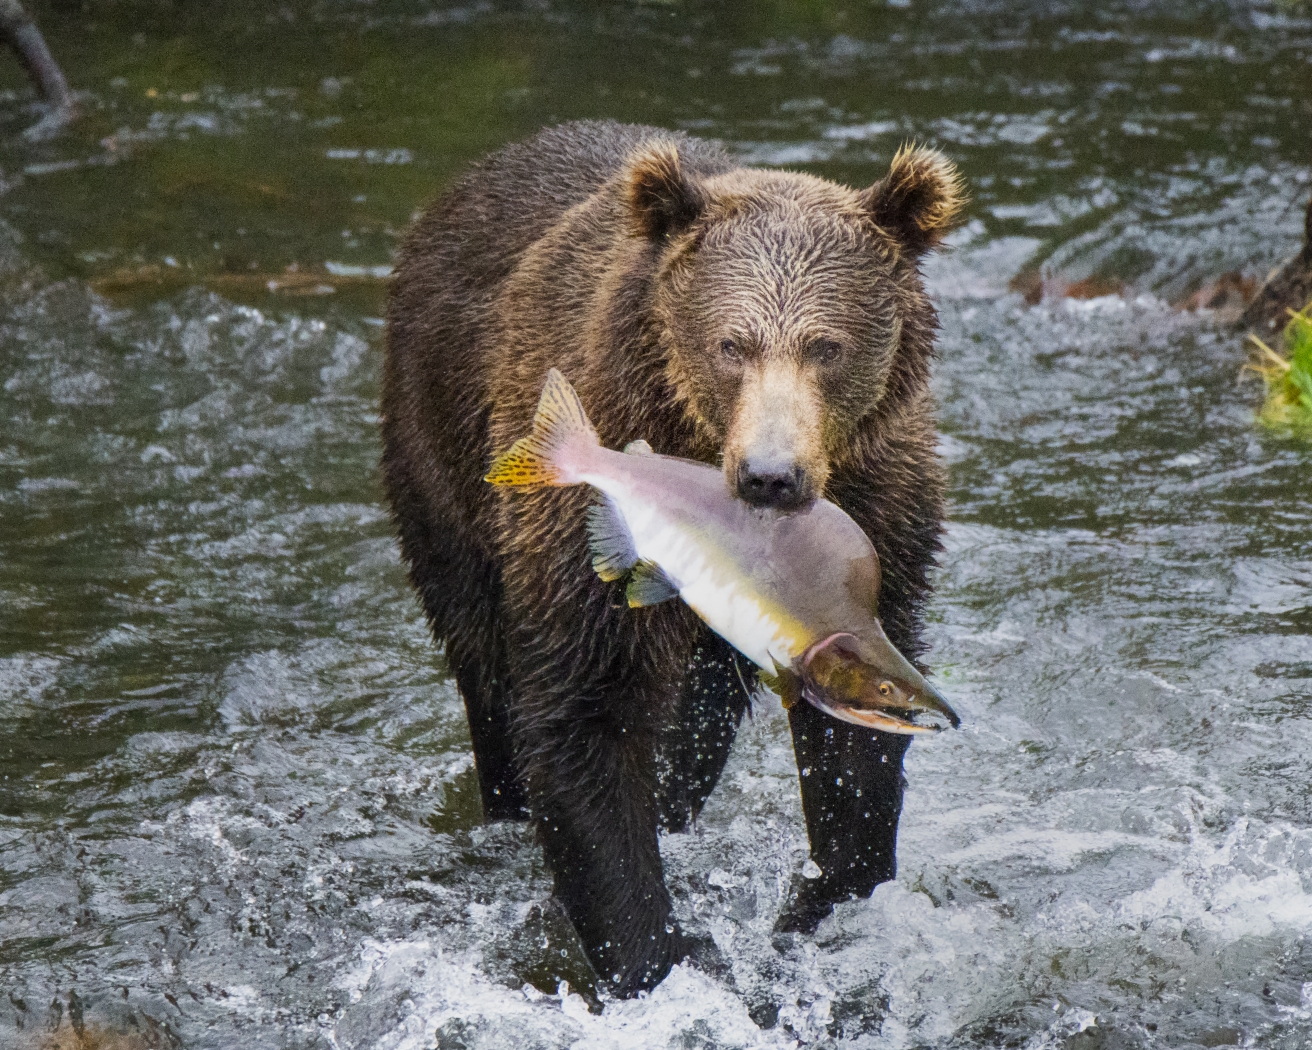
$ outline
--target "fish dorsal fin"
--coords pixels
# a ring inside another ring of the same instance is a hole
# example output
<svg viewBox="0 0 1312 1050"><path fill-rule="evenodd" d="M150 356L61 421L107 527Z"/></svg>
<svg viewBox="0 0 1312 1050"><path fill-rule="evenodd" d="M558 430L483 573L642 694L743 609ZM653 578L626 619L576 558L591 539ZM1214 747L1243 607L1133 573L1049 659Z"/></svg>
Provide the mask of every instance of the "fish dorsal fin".
<svg viewBox="0 0 1312 1050"><path fill-rule="evenodd" d="M781 667L775 662L773 675L763 670L758 670L758 678L762 685L779 696L783 706L788 711L802 696L802 684L798 676L788 668Z"/></svg>
<svg viewBox="0 0 1312 1050"><path fill-rule="evenodd" d="M587 515L587 529L593 569L601 579L608 582L620 579L638 563L638 556L628 529L615 503L604 495L589 508Z"/></svg>
<svg viewBox="0 0 1312 1050"><path fill-rule="evenodd" d="M634 608L654 605L677 596L678 590L659 567L653 562L639 559L633 567L626 591L626 595L629 606Z"/></svg>
<svg viewBox="0 0 1312 1050"><path fill-rule="evenodd" d="M635 439L624 446L623 453L631 455L654 455L654 451L648 442L643 439Z"/></svg>

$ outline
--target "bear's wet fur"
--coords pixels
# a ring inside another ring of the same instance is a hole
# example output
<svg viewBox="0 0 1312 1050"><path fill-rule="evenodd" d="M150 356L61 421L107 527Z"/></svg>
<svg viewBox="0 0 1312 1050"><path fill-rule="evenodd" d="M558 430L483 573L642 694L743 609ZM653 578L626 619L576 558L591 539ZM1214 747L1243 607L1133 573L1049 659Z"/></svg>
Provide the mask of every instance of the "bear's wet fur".
<svg viewBox="0 0 1312 1050"><path fill-rule="evenodd" d="M586 487L506 491L481 480L493 456L527 432L548 368L557 367L573 383L607 447L643 437L657 452L725 464L727 485L750 500L786 507L823 492L867 531L883 563L880 614L889 638L912 659L922 653L922 618L945 500L928 381L937 321L918 274L918 261L950 228L963 202L954 168L933 150L902 150L881 182L859 192L804 174L743 168L710 142L649 127L589 122L563 125L490 155L459 180L416 222L400 254L389 302L383 394L384 477L410 574L467 708L485 816L533 819L561 900L601 980L622 996L654 986L691 948L672 915L657 843L658 825L678 830L697 814L719 776L749 698L751 671L679 601L629 610L620 583L604 583L591 570L585 535ZM907 737L864 731L801 703L789 712L812 855L823 874L801 881L779 921L780 930L810 930L840 901L892 878Z"/></svg>

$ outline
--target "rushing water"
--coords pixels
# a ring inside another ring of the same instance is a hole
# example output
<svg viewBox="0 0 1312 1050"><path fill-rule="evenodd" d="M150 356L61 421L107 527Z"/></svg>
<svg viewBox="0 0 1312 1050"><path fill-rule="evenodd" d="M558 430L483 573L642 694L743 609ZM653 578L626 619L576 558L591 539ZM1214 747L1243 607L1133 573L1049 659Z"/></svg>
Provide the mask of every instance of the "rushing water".
<svg viewBox="0 0 1312 1050"><path fill-rule="evenodd" d="M215 1048L869 1047L1024 1047L1030 1050L1312 1045L1312 481L1305 447L1257 431L1239 337L1212 316L1170 306L1223 270L1257 276L1297 246L1312 141L1312 22L1249 4L820 3L443 5L429 0L34 4L88 111L75 133L43 144L19 137L37 111L11 68L0 115L0 1047L33 1047L82 1025L131 1035L137 1046ZM482 825L461 706L403 576L376 480L379 272L413 210L467 160L545 123L584 115L642 120L720 137L745 158L868 184L904 137L938 143L972 182L971 220L928 271L944 320L937 384L953 502L930 623L931 660L966 727L911 748L898 880L838 909L813 938L772 939L771 924L806 850L793 760L778 702L762 699L700 824L661 843L680 921L715 938L733 971L719 977L680 967L647 999L597 1003L529 832L517 825ZM1036 266L1052 292L1077 281L1121 294L1026 305L1008 279Z"/></svg>

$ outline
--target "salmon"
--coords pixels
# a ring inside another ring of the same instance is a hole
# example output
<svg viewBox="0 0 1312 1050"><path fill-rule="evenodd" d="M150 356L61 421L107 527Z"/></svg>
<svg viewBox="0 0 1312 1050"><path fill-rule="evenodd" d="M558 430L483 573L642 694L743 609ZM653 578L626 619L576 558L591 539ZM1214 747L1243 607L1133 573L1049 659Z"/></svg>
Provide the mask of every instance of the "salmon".
<svg viewBox="0 0 1312 1050"><path fill-rule="evenodd" d="M961 721L946 701L889 641L878 618L879 558L864 530L836 505L822 498L791 512L751 506L730 494L721 471L705 463L656 454L644 440L633 441L620 452L603 447L574 389L558 370L551 369L541 395L530 434L495 459L484 480L499 486L591 486L598 496L587 517L593 568L604 581L627 579L625 593L630 607L642 607L679 597L713 630L756 666L760 680L790 706L800 698L843 721L895 734L932 733L944 727L940 722L916 722L917 715L929 714L956 728Z"/></svg>

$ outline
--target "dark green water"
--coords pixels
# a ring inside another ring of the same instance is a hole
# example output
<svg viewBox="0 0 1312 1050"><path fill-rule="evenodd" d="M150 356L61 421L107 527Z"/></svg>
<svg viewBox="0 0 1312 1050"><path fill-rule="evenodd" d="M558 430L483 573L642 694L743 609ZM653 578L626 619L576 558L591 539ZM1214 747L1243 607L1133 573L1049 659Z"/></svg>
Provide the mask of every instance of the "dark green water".
<svg viewBox="0 0 1312 1050"><path fill-rule="evenodd" d="M1290 1050L1312 1044L1312 489L1305 449L1255 430L1239 337L1209 316L1169 305L1229 269L1257 276L1297 247L1312 151L1312 22L1249 4L735 3L445 5L414 0L212 5L91 1L32 5L88 110L75 132L44 144L19 136L39 113L12 63L0 62L0 962L0 1047L38 1046L50 1025L69 1031L71 994L88 1022L142 1035L148 1046L227 1047L1012 1047L1071 1050L1239 1045ZM530 836L517 826L481 826L462 711L403 577L376 482L379 272L414 210L481 152L557 120L607 116L718 136L745 158L866 185L907 137L936 143L961 165L971 184L970 222L927 273L945 321L937 383L953 507L931 618L932 661L968 727L911 749L898 881L841 908L814 937L776 945L768 932L805 848L791 749L772 700L747 725L704 820L661 844L681 920L713 936L734 967L731 980L679 968L650 998L592 1013L556 979L585 980ZM1121 295L1025 306L1008 280L1040 264L1052 287L1089 278Z"/></svg>

